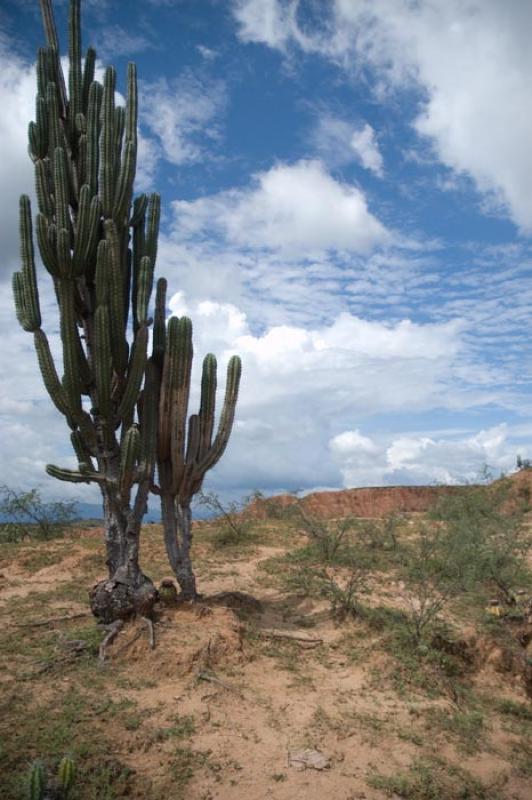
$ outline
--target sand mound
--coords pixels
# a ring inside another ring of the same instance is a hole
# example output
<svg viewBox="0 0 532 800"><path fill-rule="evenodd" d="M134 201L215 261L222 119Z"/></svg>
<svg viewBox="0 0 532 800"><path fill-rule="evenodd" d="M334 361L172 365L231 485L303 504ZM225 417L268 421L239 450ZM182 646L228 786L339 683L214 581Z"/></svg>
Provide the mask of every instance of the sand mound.
<svg viewBox="0 0 532 800"><path fill-rule="evenodd" d="M182 604L176 608L165 608L159 613L155 625L156 649L150 649L148 630L144 620L135 620L126 625L107 652L110 661L116 663L127 662L129 668L140 669L145 677L152 675L156 678L177 676L245 661L242 638L242 625L233 611L227 608Z"/></svg>

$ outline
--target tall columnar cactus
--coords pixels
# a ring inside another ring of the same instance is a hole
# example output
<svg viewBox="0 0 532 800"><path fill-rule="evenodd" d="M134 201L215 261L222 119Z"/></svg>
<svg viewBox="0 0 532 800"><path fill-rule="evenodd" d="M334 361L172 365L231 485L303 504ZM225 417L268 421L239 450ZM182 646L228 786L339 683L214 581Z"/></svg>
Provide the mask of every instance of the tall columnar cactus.
<svg viewBox="0 0 532 800"><path fill-rule="evenodd" d="M116 70L107 67L103 85L94 79L96 52L90 47L81 62L80 0L70 0L68 92L61 65L51 0L40 0L48 46L38 52L36 118L29 126L29 154L34 163L38 206L35 225L41 259L53 282L59 310L63 377L59 376L46 335L42 329L34 255L30 199L24 195L20 200L21 271L14 273L13 285L17 317L24 330L32 332L43 382L55 407L66 418L79 470L47 466L48 474L64 481L98 483L103 499L109 580L95 589L92 596L93 613L109 622L141 606L145 612L156 596L152 582L138 568L139 527L146 508L155 459L158 381L156 367L147 357L150 300L157 249L160 205L159 195L132 197L137 155L137 85L135 64L128 65L126 108L115 105Z"/></svg>
<svg viewBox="0 0 532 800"><path fill-rule="evenodd" d="M190 552L192 540L191 523L191 499L201 488L206 472L216 464L224 453L232 430L241 374L241 362L239 356L233 356L228 363L225 397L216 434L214 437L215 405L217 382L217 365L215 356L208 353L203 362L199 413L188 416L188 411L193 353L191 321L186 317L169 319L166 331L164 325L166 282L160 278L157 287L154 334L154 359L162 370L157 441L157 468L159 485L153 487L154 492L160 495L166 549L169 560L185 599L194 599L197 595L195 578L192 568Z"/></svg>

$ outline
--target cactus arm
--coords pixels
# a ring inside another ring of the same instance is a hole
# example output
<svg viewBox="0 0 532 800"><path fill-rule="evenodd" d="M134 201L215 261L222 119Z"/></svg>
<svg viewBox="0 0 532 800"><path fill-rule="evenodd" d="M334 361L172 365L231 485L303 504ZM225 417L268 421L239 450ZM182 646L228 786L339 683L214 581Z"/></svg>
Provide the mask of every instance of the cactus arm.
<svg viewBox="0 0 532 800"><path fill-rule="evenodd" d="M159 194L153 193L150 197L147 212L147 219L146 240L145 249L143 254L149 256L153 266L155 266L157 254L157 246L160 221L160 217L161 199Z"/></svg>
<svg viewBox="0 0 532 800"><path fill-rule="evenodd" d="M146 326L142 326L139 330L133 346L133 350L125 388L117 413L122 418L128 419L132 413L137 402L143 377L145 372L147 359L148 329Z"/></svg>
<svg viewBox="0 0 532 800"><path fill-rule="evenodd" d="M126 492L130 490L134 482L136 465L140 455L141 444L139 431L137 425L132 425L128 430L123 440L121 448L120 475L120 485L121 491Z"/></svg>
<svg viewBox="0 0 532 800"><path fill-rule="evenodd" d="M153 336L153 357L157 364L162 367L166 345L166 329L165 325L167 281L163 278L160 278L157 283L155 305Z"/></svg>
<svg viewBox="0 0 532 800"><path fill-rule="evenodd" d="M90 87L88 99L87 122L87 152L86 181L90 187L91 191L91 195L95 195L98 190L99 160L100 113L103 93L102 86L97 82L93 82Z"/></svg>
<svg viewBox="0 0 532 800"><path fill-rule="evenodd" d="M157 421L159 393L160 371L153 358L147 362L145 383L139 410L139 415L141 423L141 460L145 478L151 479L155 463L157 440Z"/></svg>
<svg viewBox="0 0 532 800"><path fill-rule="evenodd" d="M205 358L203 363L201 387L200 412L199 411L200 425L200 445L197 457L202 459L211 447L214 424L216 391L217 387L217 363L214 355L208 354Z"/></svg>
<svg viewBox="0 0 532 800"><path fill-rule="evenodd" d="M182 317L173 325L169 324L168 333L168 349L169 357L175 361L175 384L172 389L170 415L171 445L171 456L173 477L172 482L174 494L182 479L185 466L185 458L186 426L190 388L190 378L193 354L192 339L192 322L186 317Z"/></svg>
<svg viewBox="0 0 532 800"><path fill-rule="evenodd" d="M55 465L49 464L46 467L46 471L48 475L64 482L81 483L85 483L96 482L100 483L105 482L106 477L96 472L82 472L59 467Z"/></svg>
<svg viewBox="0 0 532 800"><path fill-rule="evenodd" d="M66 117L67 100L66 97L66 86L60 59L59 56L59 44L51 0L40 0L41 10L45 32L50 51L52 55L52 61L54 73L57 77L58 83L59 98L61 103L61 114L62 118Z"/></svg>
<svg viewBox="0 0 532 800"><path fill-rule="evenodd" d="M108 309L106 305L99 305L95 312L94 351L96 393L98 412L105 420L110 420L111 414L111 385L112 363L110 336L110 327Z"/></svg>
<svg viewBox="0 0 532 800"><path fill-rule="evenodd" d="M152 290L153 278L153 272L151 260L148 256L144 256L141 260L138 277L137 286L136 309L136 314L137 324L142 326L148 323L148 305Z"/></svg>
<svg viewBox="0 0 532 800"><path fill-rule="evenodd" d="M68 416L70 412L67 396L59 378L53 360L46 335L41 329L34 332L34 342L40 369L44 384L52 401L56 407L63 415Z"/></svg>
<svg viewBox="0 0 532 800"><path fill-rule="evenodd" d="M116 79L116 74L114 68L108 67L105 73L102 101L102 141L100 153L100 164L99 187L104 217L107 219L111 217L112 213L115 159L115 143L114 130L115 114L114 99Z"/></svg>
<svg viewBox="0 0 532 800"><path fill-rule="evenodd" d="M63 383L71 412L81 411L81 399L79 365L78 356L79 352L78 339L79 341L74 303L74 287L72 281L60 280L58 287L60 302L60 330L63 347L64 376Z"/></svg>
<svg viewBox="0 0 532 800"><path fill-rule="evenodd" d="M104 227L108 245L107 252L107 268L109 272L109 305L111 328L111 344L114 368L118 374L122 375L126 369L128 356L127 351L127 344L125 337L123 276L120 261L120 245L115 224L112 220L106 220Z"/></svg>
<svg viewBox="0 0 532 800"><path fill-rule="evenodd" d="M39 329L41 324L41 318L35 268L31 219L31 208L29 198L23 194L20 200L20 233L22 270L13 275L13 289L17 318L23 329L29 332L33 332Z"/></svg>
<svg viewBox="0 0 532 800"><path fill-rule="evenodd" d="M96 52L93 47L89 47L86 53L83 73L82 86L82 108L84 112L88 109L90 86L94 80L96 57Z"/></svg>
<svg viewBox="0 0 532 800"><path fill-rule="evenodd" d="M241 374L241 359L237 356L233 356L228 363L226 389L223 407L218 429L214 442L212 446L199 462L197 472L204 473L215 465L219 460L225 451L232 429L239 389Z"/></svg>
<svg viewBox="0 0 532 800"><path fill-rule="evenodd" d="M80 0L71 0L69 8L69 92L68 115L69 119L70 135L73 140L75 133L76 116L81 113L83 109L82 102L82 82L81 49L80 10Z"/></svg>

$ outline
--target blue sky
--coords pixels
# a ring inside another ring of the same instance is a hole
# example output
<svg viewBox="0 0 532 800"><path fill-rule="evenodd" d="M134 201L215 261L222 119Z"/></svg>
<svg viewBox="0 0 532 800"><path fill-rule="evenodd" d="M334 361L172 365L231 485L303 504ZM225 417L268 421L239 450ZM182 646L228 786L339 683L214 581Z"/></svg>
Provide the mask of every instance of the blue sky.
<svg viewBox="0 0 532 800"><path fill-rule="evenodd" d="M486 462L497 472L512 470L517 454L532 457L531 376L530 363L532 188L531 5L527 0L419 0L148 0L124 4L113 0L83 1L84 43L96 46L101 65L115 64L121 90L128 60L137 61L141 95L141 148L137 189L161 191L164 215L157 270L168 278L172 297L169 312L193 317L197 358L212 350L223 364L233 352L241 353L244 366L242 394L231 444L206 487L236 495L255 487L266 491L472 480ZM42 476L46 462L73 463L65 443L64 422L49 405L36 373L30 338L16 327L9 288L10 273L17 265L16 207L18 194L32 190L32 169L26 154L25 129L33 114L33 56L42 39L37 3L5 0L0 11L0 146L2 289L0 304L2 461L0 482L40 486L50 494L71 491ZM39 280L47 312L45 328L57 340L57 323L46 273ZM55 5L65 50L66 2Z"/></svg>

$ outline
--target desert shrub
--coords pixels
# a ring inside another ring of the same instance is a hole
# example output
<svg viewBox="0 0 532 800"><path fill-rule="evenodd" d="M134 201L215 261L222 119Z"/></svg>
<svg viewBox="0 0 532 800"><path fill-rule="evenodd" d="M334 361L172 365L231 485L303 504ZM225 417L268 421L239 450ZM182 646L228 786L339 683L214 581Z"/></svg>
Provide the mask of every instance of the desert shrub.
<svg viewBox="0 0 532 800"><path fill-rule="evenodd" d="M299 498L294 498L294 502L285 507L284 513L286 518L294 522L304 535L309 539L309 553L315 556L318 561L327 564L344 563L346 555L350 555L352 542L350 542L348 534L356 525L356 521L353 517L339 520L324 520L305 508L303 501Z"/></svg>
<svg viewBox="0 0 532 800"><path fill-rule="evenodd" d="M43 501L39 491L35 488L28 491L16 491L6 486L0 486L0 515L5 521L0 524L0 541L13 542L18 542L26 538L32 538L40 540L47 540L62 536L67 528L75 518L76 503L68 501Z"/></svg>
<svg viewBox="0 0 532 800"><path fill-rule="evenodd" d="M510 496L510 482L501 480L497 485L469 487L462 492L442 497L431 513L432 519L443 524L446 533L440 538L442 555L441 569L448 577L458 581L463 591L471 591L484 583L497 588L507 603L514 604L512 590L517 584L530 581L530 573L525 561L532 543L531 535L523 522L523 506L518 497Z"/></svg>
<svg viewBox="0 0 532 800"><path fill-rule="evenodd" d="M418 536L403 553L402 569L404 590L401 596L406 605L405 625L414 643L419 643L432 628L443 608L459 589L460 583L456 567L453 561L455 554L453 550L447 549L446 532L442 527L424 525L420 527Z"/></svg>
<svg viewBox="0 0 532 800"><path fill-rule="evenodd" d="M243 515L243 511L250 501L248 497L241 501L232 501L224 503L216 492L201 492L198 496L198 504L204 507L214 514L218 527L213 540L215 545L221 547L245 544L252 539L252 519Z"/></svg>

